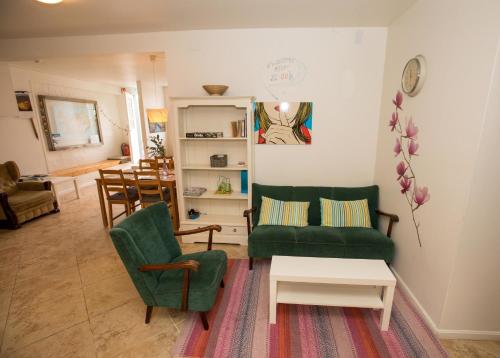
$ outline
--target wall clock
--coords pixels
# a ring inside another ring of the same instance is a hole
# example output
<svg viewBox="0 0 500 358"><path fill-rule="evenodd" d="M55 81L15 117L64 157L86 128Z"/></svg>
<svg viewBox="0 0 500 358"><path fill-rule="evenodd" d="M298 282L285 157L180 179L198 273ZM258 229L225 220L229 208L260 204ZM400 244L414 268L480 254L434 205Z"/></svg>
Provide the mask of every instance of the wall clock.
<svg viewBox="0 0 500 358"><path fill-rule="evenodd" d="M417 56L409 60L405 66L402 75L401 84L403 92L412 97L418 94L423 86L425 78L426 69L426 65L425 58L421 55L417 55Z"/></svg>

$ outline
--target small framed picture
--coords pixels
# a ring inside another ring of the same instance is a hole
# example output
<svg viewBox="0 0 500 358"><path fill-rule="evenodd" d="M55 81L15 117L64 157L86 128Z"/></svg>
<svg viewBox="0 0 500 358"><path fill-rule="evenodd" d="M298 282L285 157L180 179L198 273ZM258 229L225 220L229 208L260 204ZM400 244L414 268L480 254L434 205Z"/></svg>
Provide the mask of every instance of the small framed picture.
<svg viewBox="0 0 500 358"><path fill-rule="evenodd" d="M19 111L24 112L31 112L33 111L31 102L29 94L27 91L15 91L16 98L18 109Z"/></svg>

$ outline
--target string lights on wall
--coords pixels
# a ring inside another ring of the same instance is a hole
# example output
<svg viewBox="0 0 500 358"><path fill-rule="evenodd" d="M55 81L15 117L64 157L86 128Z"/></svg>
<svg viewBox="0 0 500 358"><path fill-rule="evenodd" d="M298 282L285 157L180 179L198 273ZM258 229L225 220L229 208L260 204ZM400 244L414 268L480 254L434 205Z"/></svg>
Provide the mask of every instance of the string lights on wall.
<svg viewBox="0 0 500 358"><path fill-rule="evenodd" d="M130 131L128 127L125 127L121 126L115 122L114 122L112 118L111 118L101 109L99 109L99 114L100 112L101 117L103 117L114 127L124 132L128 135Z"/></svg>

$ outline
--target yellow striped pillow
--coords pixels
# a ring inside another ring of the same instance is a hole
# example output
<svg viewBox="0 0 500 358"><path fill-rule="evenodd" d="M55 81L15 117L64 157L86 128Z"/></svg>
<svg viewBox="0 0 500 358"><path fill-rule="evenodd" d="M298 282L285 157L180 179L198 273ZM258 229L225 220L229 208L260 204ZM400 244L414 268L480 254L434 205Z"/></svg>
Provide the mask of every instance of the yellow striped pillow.
<svg viewBox="0 0 500 358"><path fill-rule="evenodd" d="M259 222L258 225L273 225L290 226L303 227L308 225L308 210L310 203L308 202L295 202L291 201L289 202L281 201L262 196L262 202L260 210Z"/></svg>
<svg viewBox="0 0 500 358"><path fill-rule="evenodd" d="M321 226L338 227L361 227L372 228L371 223L368 203L367 199L352 201L339 201L320 198L321 214Z"/></svg>

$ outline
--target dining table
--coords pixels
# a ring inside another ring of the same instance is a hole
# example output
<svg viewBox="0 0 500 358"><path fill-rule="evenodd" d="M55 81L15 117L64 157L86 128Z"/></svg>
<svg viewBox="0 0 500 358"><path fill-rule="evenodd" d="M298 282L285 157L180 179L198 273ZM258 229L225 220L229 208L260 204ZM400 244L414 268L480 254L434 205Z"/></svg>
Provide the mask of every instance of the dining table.
<svg viewBox="0 0 500 358"><path fill-rule="evenodd" d="M167 188L170 192L171 200L173 211L172 215L173 219L173 223L175 230L179 230L179 219L178 204L176 190L176 181L175 174L170 174L166 175L160 174L160 183L163 188ZM109 225L107 212L104 193L102 179L100 178L95 178L99 200L100 207L101 211L102 220L104 227L108 227ZM125 180L125 184L128 186L135 186L134 168L122 170Z"/></svg>

